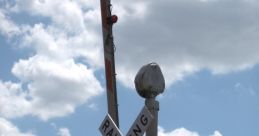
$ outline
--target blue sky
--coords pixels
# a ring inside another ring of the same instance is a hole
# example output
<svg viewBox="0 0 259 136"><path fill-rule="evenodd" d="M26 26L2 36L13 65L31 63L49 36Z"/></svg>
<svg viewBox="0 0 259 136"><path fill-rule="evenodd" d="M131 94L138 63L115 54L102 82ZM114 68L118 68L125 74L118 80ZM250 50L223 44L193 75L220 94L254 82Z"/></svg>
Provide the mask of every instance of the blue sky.
<svg viewBox="0 0 259 136"><path fill-rule="evenodd" d="M160 65L166 81L166 88L164 93L156 98L160 101L159 122L159 136L258 136L259 115L259 77L259 45L259 21L258 17L259 9L259 2L252 0L165 0L160 1L152 0L147 1L113 0L113 13L118 14L119 20L114 27L114 36L116 48L116 63L120 126L121 132L125 135L144 104L144 100L134 90L134 77L141 66L154 61ZM99 0L0 0L0 135L9 136L72 136L101 135L98 129L107 112L101 26Z"/></svg>

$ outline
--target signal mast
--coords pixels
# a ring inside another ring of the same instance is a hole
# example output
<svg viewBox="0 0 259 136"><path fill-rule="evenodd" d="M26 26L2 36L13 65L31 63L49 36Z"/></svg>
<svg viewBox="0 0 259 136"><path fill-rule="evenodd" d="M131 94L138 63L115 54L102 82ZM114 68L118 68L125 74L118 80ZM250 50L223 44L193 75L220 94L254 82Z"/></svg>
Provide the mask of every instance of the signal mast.
<svg viewBox="0 0 259 136"><path fill-rule="evenodd" d="M111 10L111 0L100 0L101 8L102 28L103 37L104 57L105 64L106 84L107 96L108 108L108 112L111 117L117 126L118 128L119 126L118 106L117 98L116 79L116 77L114 55L115 46L113 40L113 34L112 30L113 24L117 22L118 18L116 15L112 15Z"/></svg>

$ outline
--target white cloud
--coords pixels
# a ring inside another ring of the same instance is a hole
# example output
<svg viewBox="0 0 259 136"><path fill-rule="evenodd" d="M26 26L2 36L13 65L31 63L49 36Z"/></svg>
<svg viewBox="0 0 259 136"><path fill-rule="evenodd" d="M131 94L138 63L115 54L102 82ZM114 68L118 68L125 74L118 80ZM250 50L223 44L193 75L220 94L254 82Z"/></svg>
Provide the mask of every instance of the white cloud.
<svg viewBox="0 0 259 136"><path fill-rule="evenodd" d="M47 23L43 21L32 26L28 23L17 27L23 30L20 34L21 40L20 47L32 49L33 52L30 57L21 59L17 62L15 62L11 72L20 80L20 83L6 82L1 82L0 87L5 90L0 93L1 103L1 107L0 114L5 117L12 118L27 115L32 115L37 116L44 120L51 118L64 116L74 112L75 108L80 105L87 103L93 97L101 94L103 90L99 82L93 73L102 66L102 47L101 40L98 40L98 33L84 26L85 16L89 11L79 4L81 2L68 0L62 1L40 0L33 1L29 0L21 1L18 0L14 7L10 7L11 11L5 11L12 15L13 12L22 13L26 12L31 15L26 17L41 16L48 17L52 20ZM13 89L8 86L18 86Z"/></svg>
<svg viewBox="0 0 259 136"><path fill-rule="evenodd" d="M148 9L149 11L148 7L150 3L151 2L138 0L133 2L125 1L119 1L113 2L114 6L113 7L113 12L119 16L119 21L118 26L121 23L128 23L125 21L129 21L129 19L136 20L134 21L139 21L144 20L146 15L147 15Z"/></svg>
<svg viewBox="0 0 259 136"><path fill-rule="evenodd" d="M69 60L57 61L41 56L35 56L27 60L21 60L14 65L12 72L25 84L27 84L29 94L32 100L29 101L31 105L31 109L30 114L32 114L40 117L41 119L46 120L53 117L57 117L64 116L70 113L74 112L75 107L82 104L86 102L91 98L101 93L102 89L98 81L94 76L93 72L84 65L80 64L76 64L73 60Z"/></svg>
<svg viewBox="0 0 259 136"><path fill-rule="evenodd" d="M5 12L0 9L0 23L1 21L0 26L0 34L5 35L8 37L10 37L14 35L19 33L20 31L18 26L13 22L9 19L8 18L4 13Z"/></svg>
<svg viewBox="0 0 259 136"><path fill-rule="evenodd" d="M13 10L17 12L24 11L28 12L30 14L37 16L37 15L44 16L51 18L54 24L65 29L70 32L76 32L80 31L84 29L84 24L83 15L82 11L80 7L75 1L65 0L54 0L56 1L50 0L33 0L35 1L29 0L17 0L16 4Z"/></svg>
<svg viewBox="0 0 259 136"><path fill-rule="evenodd" d="M175 82L184 78L184 77L201 70L206 69L210 71L214 74L223 74L235 71L243 70L252 67L259 62L259 45L258 47L259 40L257 37L259 34L259 19L257 18L259 10L259 1L235 0L209 0L205 2L198 0L166 0L160 1L152 0L147 3L141 3L141 8L137 9L132 8L126 4L114 5L114 10L121 14L119 22L114 27L115 31L114 36L117 47L116 58L118 79L128 86L133 86L133 80L136 73L141 66L147 63L154 61L161 65L163 72L165 76L167 85L170 85ZM141 9L146 9L144 14L134 14ZM144 15L140 19L129 17L129 15L135 16ZM122 15L120 12L120 8L124 8ZM122 3L131 3L129 0Z"/></svg>
<svg viewBox="0 0 259 136"><path fill-rule="evenodd" d="M188 130L184 128L179 128L174 130L170 132L165 132L165 130L163 128L159 127L158 131L158 135L161 136L198 136L200 135L196 132L193 132Z"/></svg>
<svg viewBox="0 0 259 136"><path fill-rule="evenodd" d="M167 132L161 127L159 127L158 130L158 135L161 136L200 136L199 133L198 133L194 131L187 130L186 128L178 128L169 132ZM215 133L209 136L223 136L220 132L216 130L217 131L213 132Z"/></svg>
<svg viewBox="0 0 259 136"><path fill-rule="evenodd" d="M69 60L62 62L56 62L47 58L40 56L35 56L27 60L21 60L17 63L15 65L12 71L23 83L17 84L10 82L0 82L0 115L10 118L16 117L20 117L29 114L37 116L44 120L55 117L59 117L64 116L70 113L73 113L75 108L79 105L86 103L93 97L100 94L102 92L102 88L97 80L94 76L92 71L85 66L81 64L75 64L73 60ZM27 85L27 90L23 90L21 86L22 84Z"/></svg>
<svg viewBox="0 0 259 136"><path fill-rule="evenodd" d="M28 95L27 93L22 91L21 84L18 84L10 82L4 82L0 81L0 116L11 117L17 116L16 117L22 116L26 114L30 111L30 102L26 100L26 97L28 97Z"/></svg>
<svg viewBox="0 0 259 136"><path fill-rule="evenodd" d="M211 136L223 136L219 131L215 131L214 134L210 135Z"/></svg>
<svg viewBox="0 0 259 136"><path fill-rule="evenodd" d="M71 136L70 132L68 128L60 128L58 132L58 136Z"/></svg>
<svg viewBox="0 0 259 136"><path fill-rule="evenodd" d="M0 135L3 136L34 136L34 134L28 133L24 133L20 132L20 130L10 122L3 118L0 118Z"/></svg>

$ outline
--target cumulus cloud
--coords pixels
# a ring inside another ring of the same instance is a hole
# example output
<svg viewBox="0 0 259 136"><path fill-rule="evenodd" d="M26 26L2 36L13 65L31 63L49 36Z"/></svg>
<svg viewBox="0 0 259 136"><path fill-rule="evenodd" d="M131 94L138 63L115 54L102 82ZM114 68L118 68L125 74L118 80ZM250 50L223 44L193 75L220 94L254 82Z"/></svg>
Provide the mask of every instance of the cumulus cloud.
<svg viewBox="0 0 259 136"><path fill-rule="evenodd" d="M10 37L14 35L19 33L20 31L19 27L15 26L17 25L9 19L8 18L4 13L4 11L2 10L0 10L0 34L4 35L8 37Z"/></svg>
<svg viewBox="0 0 259 136"><path fill-rule="evenodd" d="M161 136L198 136L200 135L196 132L193 132L188 130L184 128L179 128L174 130L170 132L165 132L165 130L161 127L159 127L158 131L158 135Z"/></svg>
<svg viewBox="0 0 259 136"><path fill-rule="evenodd" d="M243 70L252 67L259 62L259 57L258 53L259 49L258 45L259 41L257 37L259 34L259 19L257 18L259 11L259 1L235 0L166 0L160 1L152 0L145 3L143 1L137 9L131 8L131 1L123 1L130 4L120 4L118 1L118 6L114 1L114 12L120 14L120 19L124 21L115 24L115 36L117 48L116 60L118 77L125 85L133 86L133 80L136 73L141 66L147 63L154 61L161 65L163 71L168 85L182 79L186 76L201 70L206 69L210 71L214 74L223 74L235 71ZM122 7L123 14L119 12ZM139 14L142 18L136 18Z"/></svg>
<svg viewBox="0 0 259 136"><path fill-rule="evenodd" d="M50 25L46 24L40 23L33 26L28 27L26 32L23 36L23 41L21 45L23 47L31 48L35 50L36 54L45 56L50 58L62 60L63 59L67 59L71 58L75 60L79 58L91 66L92 69L101 68L103 60L102 55L101 41L98 40L98 36L97 32L87 29L83 29L79 32L72 34L71 35L70 31L64 30L62 26L58 26L51 24Z"/></svg>
<svg viewBox="0 0 259 136"><path fill-rule="evenodd" d="M8 7L4 12L0 14L0 19L5 21L6 26L11 26L19 30L23 30L19 34L21 41L18 45L21 49L28 48L32 51L29 57L21 59L14 63L12 70L12 74L19 79L19 83L0 81L1 90L0 95L1 100L0 115L9 118L20 117L26 115L33 115L45 120L56 117L61 117L73 113L76 107L86 103L93 97L101 94L103 90L99 82L93 73L102 66L102 51L101 40L98 40L98 34L96 30L88 29L86 18L92 10L83 5L79 5L80 1L72 1L68 0L62 1L42 0L30 1L32 0L18 1L12 4L6 2L7 5L13 5ZM34 24L27 23L23 24L19 24L19 22L13 23L12 18L8 19L5 15L18 14L34 19L35 16L46 17L50 19L50 22L42 20ZM4 35L14 30L4 30ZM1 30L3 28L1 23Z"/></svg>
<svg viewBox="0 0 259 136"><path fill-rule="evenodd" d="M29 96L28 95L27 93L22 91L22 89L21 84L14 83L10 82L4 82L0 81L0 115L3 116L8 117L12 117L16 116L17 117L22 116L26 114L30 111L30 102L29 102L25 99Z"/></svg>
<svg viewBox="0 0 259 136"><path fill-rule="evenodd" d="M65 29L71 32L80 31L84 29L84 26L83 13L80 6L74 1L66 0L54 0L56 1L50 0L17 0L15 5L16 6L12 8L12 10L17 12L24 11L28 12L28 13L36 16L38 15L48 17L52 20L54 24L64 28Z"/></svg>
<svg viewBox="0 0 259 136"><path fill-rule="evenodd" d="M101 93L102 89L98 81L94 76L93 71L89 70L86 66L81 64L77 64L72 60L67 60L62 62L54 61L48 58L45 58L41 56L35 56L27 60L21 60L15 64L12 71L19 79L25 83L28 83L28 89L30 93L32 107L30 108L34 109L31 114L34 114L41 117L43 119L47 119L53 117L63 116L69 113L73 112L75 107L86 102L91 98Z"/></svg>
<svg viewBox="0 0 259 136"><path fill-rule="evenodd" d="M214 134L210 135L211 136L223 136L219 131L215 131Z"/></svg>
<svg viewBox="0 0 259 136"><path fill-rule="evenodd" d="M29 114L37 116L44 120L55 117L61 117L74 112L75 107L89 101L89 99L101 93L102 89L99 83L93 74L93 71L89 70L85 65L79 64L75 64L72 60L68 60L64 62L56 62L40 56L35 56L27 60L21 60L17 63L15 65L13 69L13 73L21 80L23 84L27 85L27 90L25 90L21 87L21 83L17 84L10 82L0 82L0 96L1 100L0 105L0 113L1 115L9 118L18 117Z"/></svg>
<svg viewBox="0 0 259 136"><path fill-rule="evenodd" d="M161 136L200 136L199 133L198 133L194 131L187 130L186 128L178 128L169 132L167 132L161 127L159 127L158 130L158 135ZM222 136L222 134L218 131L217 130L214 132L215 133L209 136Z"/></svg>
<svg viewBox="0 0 259 136"><path fill-rule="evenodd" d="M24 133L20 132L20 130L10 122L7 120L3 118L0 118L0 135L3 136L34 136L34 134L28 133Z"/></svg>
<svg viewBox="0 0 259 136"><path fill-rule="evenodd" d="M70 132L68 128L60 128L58 132L58 136L71 136Z"/></svg>

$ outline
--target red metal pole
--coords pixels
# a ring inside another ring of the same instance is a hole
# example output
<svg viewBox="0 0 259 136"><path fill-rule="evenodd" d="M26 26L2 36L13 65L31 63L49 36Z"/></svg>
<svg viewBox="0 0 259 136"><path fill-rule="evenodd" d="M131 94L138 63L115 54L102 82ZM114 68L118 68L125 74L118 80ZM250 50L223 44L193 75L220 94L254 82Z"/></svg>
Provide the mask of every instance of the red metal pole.
<svg viewBox="0 0 259 136"><path fill-rule="evenodd" d="M116 82L116 79L114 55L114 48L112 28L114 22L115 23L117 21L117 17L111 15L111 1L109 0L100 0L101 7L102 27L103 36L104 56L105 65L106 81L107 96L108 106L108 112L111 117L116 124L119 129L118 105L117 100Z"/></svg>

